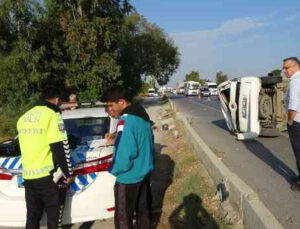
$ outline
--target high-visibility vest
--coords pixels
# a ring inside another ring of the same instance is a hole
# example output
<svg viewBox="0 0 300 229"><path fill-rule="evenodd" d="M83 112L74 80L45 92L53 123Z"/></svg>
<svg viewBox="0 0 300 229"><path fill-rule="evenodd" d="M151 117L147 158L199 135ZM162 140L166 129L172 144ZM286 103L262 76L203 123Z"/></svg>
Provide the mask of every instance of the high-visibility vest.
<svg viewBox="0 0 300 229"><path fill-rule="evenodd" d="M67 140L67 136L62 118L60 114L51 109L46 106L35 106L30 110L20 117L17 123L17 127L20 146L21 152L21 156L23 171L23 175L22 175L24 179L35 179L44 177L50 175L50 171L54 169L54 165L52 157L52 153L50 148L50 144L62 141Z"/></svg>

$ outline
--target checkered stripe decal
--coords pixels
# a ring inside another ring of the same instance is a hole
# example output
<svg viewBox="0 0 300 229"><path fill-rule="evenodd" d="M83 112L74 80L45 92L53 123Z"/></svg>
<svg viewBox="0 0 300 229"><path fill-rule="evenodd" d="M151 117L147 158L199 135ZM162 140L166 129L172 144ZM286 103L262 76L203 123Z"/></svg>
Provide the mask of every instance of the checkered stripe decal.
<svg viewBox="0 0 300 229"><path fill-rule="evenodd" d="M71 183L70 188L71 186L71 191L78 193L86 189L96 178L98 173L89 173L91 174L81 175L75 176L74 181ZM22 169L21 159L20 156L18 157L10 157L0 158L0 167L7 169L13 170L18 169ZM74 166L76 162L84 162L86 159L84 153L75 153L77 154L71 156L71 160L72 166Z"/></svg>
<svg viewBox="0 0 300 229"><path fill-rule="evenodd" d="M1 168L10 169L22 169L21 160L20 156L16 157L12 157L8 158L9 157L0 158L0 168L3 167Z"/></svg>

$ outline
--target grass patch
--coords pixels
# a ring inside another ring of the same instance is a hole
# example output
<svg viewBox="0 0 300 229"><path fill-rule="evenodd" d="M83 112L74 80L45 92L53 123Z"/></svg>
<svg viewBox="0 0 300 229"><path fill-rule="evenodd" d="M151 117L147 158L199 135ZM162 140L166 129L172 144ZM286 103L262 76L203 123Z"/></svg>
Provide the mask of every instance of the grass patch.
<svg viewBox="0 0 300 229"><path fill-rule="evenodd" d="M159 222L156 228L159 229L172 228L179 229L184 228L192 229L196 228L213 229L227 229L234 228L230 225L226 224L223 220L219 218L220 202L216 195L216 188L209 177L204 167L194 153L190 144L182 137L175 139L171 130L170 131L160 132L157 138L162 142L159 144L170 143L158 154L157 173L155 177L161 181L159 185L160 187L165 185L163 196L162 212L160 216ZM161 161L160 159L165 159L169 159ZM164 176L167 175L168 179Z"/></svg>

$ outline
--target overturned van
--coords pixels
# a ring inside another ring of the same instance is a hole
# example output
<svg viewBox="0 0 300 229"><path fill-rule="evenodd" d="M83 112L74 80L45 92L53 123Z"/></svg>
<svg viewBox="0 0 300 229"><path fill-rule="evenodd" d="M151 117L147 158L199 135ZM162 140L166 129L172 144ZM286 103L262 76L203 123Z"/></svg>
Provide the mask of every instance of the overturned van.
<svg viewBox="0 0 300 229"><path fill-rule="evenodd" d="M219 96L221 104L221 109L229 129L239 140L250 139L259 136L265 136L272 137L279 136L281 132L286 130L287 117L285 103L285 92L288 85L287 81L283 81L282 77L269 76L265 77L243 77L239 80L226 81L218 86Z"/></svg>

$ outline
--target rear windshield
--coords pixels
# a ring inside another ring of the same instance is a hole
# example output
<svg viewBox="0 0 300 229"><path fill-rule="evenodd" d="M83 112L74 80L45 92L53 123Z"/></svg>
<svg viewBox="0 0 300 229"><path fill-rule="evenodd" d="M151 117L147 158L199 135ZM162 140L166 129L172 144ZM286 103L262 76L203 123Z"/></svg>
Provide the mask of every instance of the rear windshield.
<svg viewBox="0 0 300 229"><path fill-rule="evenodd" d="M0 157L11 157L20 156L20 152L19 143L17 138L13 139L11 139L0 143Z"/></svg>
<svg viewBox="0 0 300 229"><path fill-rule="evenodd" d="M81 144L83 144L90 140L96 139L100 139L104 138L105 134L109 132L110 118L108 117L100 117L98 118L88 118L68 119L64 120L65 125L68 136L69 142L70 140L70 145L75 143L76 145Z"/></svg>

